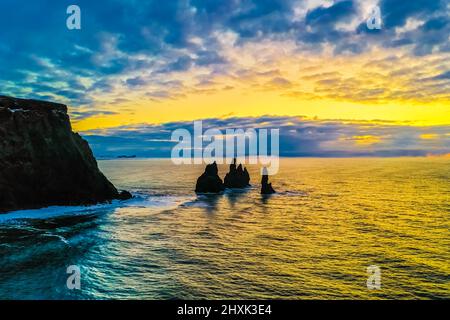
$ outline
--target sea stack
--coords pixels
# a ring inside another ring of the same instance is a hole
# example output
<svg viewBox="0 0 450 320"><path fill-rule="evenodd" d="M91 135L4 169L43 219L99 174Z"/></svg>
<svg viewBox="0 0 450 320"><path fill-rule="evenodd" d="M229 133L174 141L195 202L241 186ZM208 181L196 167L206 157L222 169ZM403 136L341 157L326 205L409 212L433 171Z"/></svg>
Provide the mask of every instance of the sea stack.
<svg viewBox="0 0 450 320"><path fill-rule="evenodd" d="M88 143L72 130L66 106L62 104L0 96L0 213L13 210L44 207L52 205L86 205L118 199L124 200L130 198L131 194L125 191L120 193L114 186L100 171Z"/></svg>
<svg viewBox="0 0 450 320"><path fill-rule="evenodd" d="M233 162L230 166L230 170L226 175L224 179L224 184L226 188L244 188L250 185L249 183L250 181L250 177L248 172L246 168L243 169L242 165L240 164L236 168L236 158L234 158Z"/></svg>
<svg viewBox="0 0 450 320"><path fill-rule="evenodd" d="M206 165L205 171L197 180L195 192L198 193L218 193L223 192L225 188L222 180L218 175L218 168L216 162Z"/></svg>
<svg viewBox="0 0 450 320"><path fill-rule="evenodd" d="M270 184L269 182L267 168L263 168L261 184L261 194L272 194L277 192L273 189L271 182Z"/></svg>

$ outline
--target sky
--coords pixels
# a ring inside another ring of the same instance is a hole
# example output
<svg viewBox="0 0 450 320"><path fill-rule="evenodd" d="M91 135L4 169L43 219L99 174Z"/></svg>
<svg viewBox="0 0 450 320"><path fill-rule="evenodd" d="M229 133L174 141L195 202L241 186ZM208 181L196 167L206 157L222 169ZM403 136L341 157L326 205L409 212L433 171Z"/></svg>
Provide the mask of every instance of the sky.
<svg viewBox="0 0 450 320"><path fill-rule="evenodd" d="M0 93L17 97L49 100L68 104L74 130L88 139L97 155L128 153L165 157L171 148L170 131L178 127L191 127L194 119L205 119L208 127L271 127L280 129L281 155L344 156L374 155L383 156L414 155L445 155L450 153L450 2L442 0L304 0L179 0L157 1L113 0L109 1L61 0L1 0L0 12L5 13L0 21ZM67 6L77 4L81 10L81 31L66 28ZM381 9L381 30L368 30L366 22L375 6Z"/></svg>

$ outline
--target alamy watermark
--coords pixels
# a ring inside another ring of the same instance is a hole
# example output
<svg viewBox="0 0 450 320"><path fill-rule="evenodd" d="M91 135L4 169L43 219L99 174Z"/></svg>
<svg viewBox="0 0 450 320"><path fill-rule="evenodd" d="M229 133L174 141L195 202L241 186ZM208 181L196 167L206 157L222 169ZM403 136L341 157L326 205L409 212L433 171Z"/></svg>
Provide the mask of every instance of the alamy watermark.
<svg viewBox="0 0 450 320"><path fill-rule="evenodd" d="M381 289L381 271L380 267L375 265L370 265L372 266L367 267L367 272L368 276L367 283L367 288L370 290L377 290Z"/></svg>
<svg viewBox="0 0 450 320"><path fill-rule="evenodd" d="M382 26L381 10L380 7L376 6L371 10L371 11L366 23L368 29L371 30L375 30L373 29L380 30Z"/></svg>
<svg viewBox="0 0 450 320"><path fill-rule="evenodd" d="M234 158L238 158L241 163L246 164L257 164L267 168L268 175L273 175L277 173L279 168L279 129L255 129L251 128L243 129L226 129L224 132L218 129L209 129L203 132L203 125L202 121L194 121L194 126L193 135L188 129L177 129L172 132L171 141L178 142L172 149L171 156L171 160L175 165L188 164L206 164L214 161L218 164L231 164Z"/></svg>
<svg viewBox="0 0 450 320"><path fill-rule="evenodd" d="M81 8L77 5L71 5L67 7L66 12L69 16L66 21L66 25L69 30L81 30ZM367 28L370 30L380 30L382 26L381 10L379 6L372 7L372 9L368 18L366 22Z"/></svg>
<svg viewBox="0 0 450 320"><path fill-rule="evenodd" d="M67 7L66 13L69 15L66 21L66 25L69 30L80 30L81 28L81 10L79 6L77 5L71 5Z"/></svg>
<svg viewBox="0 0 450 320"><path fill-rule="evenodd" d="M70 276L67 278L66 285L69 290L81 290L81 271L79 266L75 265L71 265L67 267L66 273Z"/></svg>

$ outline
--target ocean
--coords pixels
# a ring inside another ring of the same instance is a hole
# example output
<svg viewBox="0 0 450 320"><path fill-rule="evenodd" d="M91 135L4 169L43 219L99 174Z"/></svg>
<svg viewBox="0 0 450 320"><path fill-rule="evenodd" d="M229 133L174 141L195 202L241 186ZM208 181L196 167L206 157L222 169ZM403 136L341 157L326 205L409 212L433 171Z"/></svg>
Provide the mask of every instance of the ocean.
<svg viewBox="0 0 450 320"><path fill-rule="evenodd" d="M127 201L86 207L53 207L36 210L26 210L0 215L0 299L423 299L450 298L450 158L362 158L346 159L282 158L278 175L270 178L278 194L261 196L259 166L249 166L252 186L245 190L228 190L222 195L194 195L195 181L205 166L173 165L169 159L128 159L99 161L100 170L119 188L131 191L136 198ZM72 265L80 267L80 289L67 289L67 268ZM369 265L380 269L380 287L372 290L367 287ZM228 169L221 165L219 174L223 178Z"/></svg>

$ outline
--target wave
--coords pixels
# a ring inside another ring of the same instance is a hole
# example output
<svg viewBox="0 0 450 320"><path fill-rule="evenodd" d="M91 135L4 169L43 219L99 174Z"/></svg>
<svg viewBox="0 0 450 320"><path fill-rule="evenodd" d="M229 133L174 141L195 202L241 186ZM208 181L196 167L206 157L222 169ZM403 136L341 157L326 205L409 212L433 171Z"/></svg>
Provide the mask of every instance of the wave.
<svg viewBox="0 0 450 320"><path fill-rule="evenodd" d="M51 237L59 239L59 240L68 246L70 246L70 244L68 240L62 236L57 234L53 234L47 233L42 235L46 237Z"/></svg>
<svg viewBox="0 0 450 320"><path fill-rule="evenodd" d="M305 191L280 191L275 194L287 196L301 196L305 197L309 195L309 193Z"/></svg>
<svg viewBox="0 0 450 320"><path fill-rule="evenodd" d="M198 195L170 195L159 193L140 191L132 192L133 198L125 201L115 200L109 203L84 206L53 206L36 209L31 209L14 211L0 215L0 224L5 223L10 223L15 220L34 219L49 219L57 217L84 215L102 213L107 210L113 210L121 208L145 208L165 210L170 209L174 209L178 207L206 207L210 206L209 200L211 200L221 196L219 195L204 194ZM227 189L220 195L243 195L253 191L254 187L250 187L245 189ZM283 191L274 194L280 196L308 196L307 192Z"/></svg>
<svg viewBox="0 0 450 320"><path fill-rule="evenodd" d="M48 219L57 217L68 216L84 215L103 212L106 210L112 210L120 208L134 208L153 208L166 209L175 208L187 202L192 201L195 197L182 196L162 195L156 196L143 193L133 193L133 198L125 201L116 200L106 203L83 206L53 206L36 209L31 209L12 211L4 214L0 214L0 224L10 222L15 220L30 219Z"/></svg>

